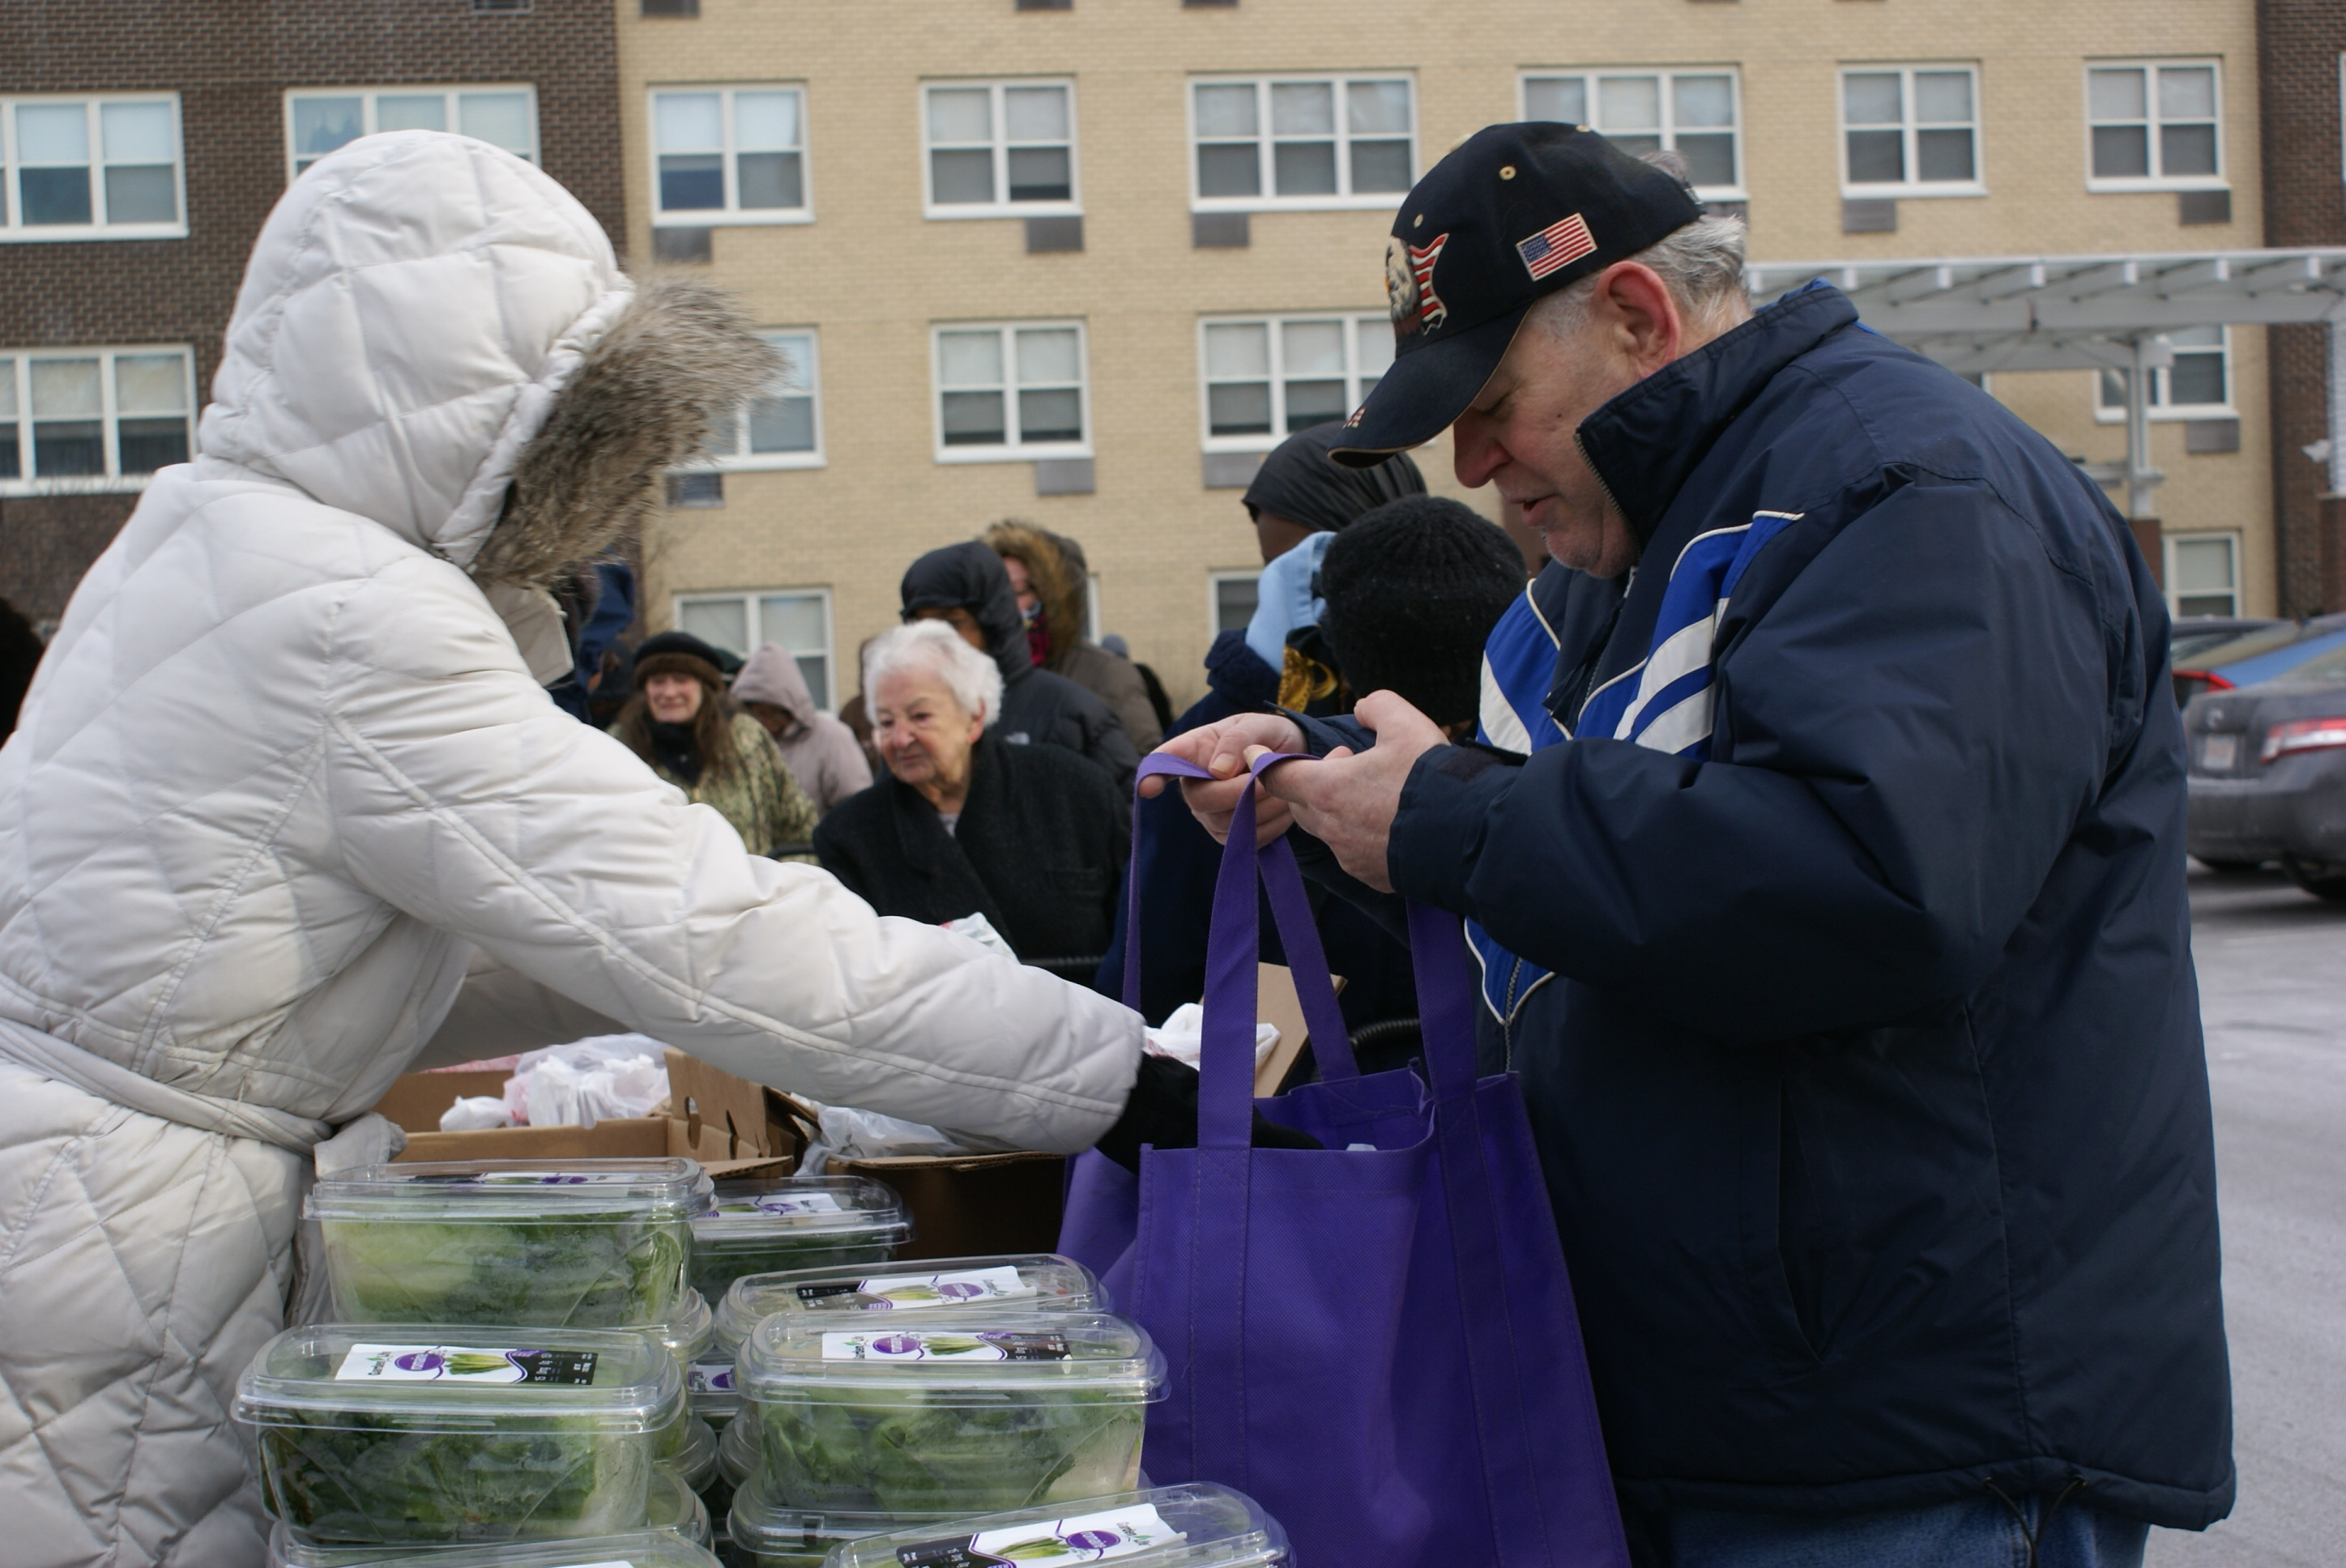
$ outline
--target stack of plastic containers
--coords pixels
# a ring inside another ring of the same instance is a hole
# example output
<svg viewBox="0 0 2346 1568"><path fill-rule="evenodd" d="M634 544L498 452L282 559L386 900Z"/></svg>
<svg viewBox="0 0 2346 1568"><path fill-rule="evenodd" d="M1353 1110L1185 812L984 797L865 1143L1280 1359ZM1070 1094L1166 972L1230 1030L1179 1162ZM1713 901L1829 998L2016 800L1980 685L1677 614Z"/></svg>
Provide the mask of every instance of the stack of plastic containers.
<svg viewBox="0 0 2346 1568"><path fill-rule="evenodd" d="M240 1382L236 1415L257 1429L264 1495L277 1520L279 1560L301 1568L323 1568L352 1548L440 1555L460 1543L569 1542L570 1562L630 1562L623 1553L576 1554L587 1539L650 1532L677 1550L660 1563L693 1562L709 1528L703 1512L678 1504L676 1481L702 1484L716 1471L716 1437L687 1408L684 1363L704 1353L711 1332L708 1306L689 1288L694 1215L708 1205L711 1184L692 1160L368 1166L321 1179L308 1202L326 1254L336 1321L289 1331L266 1346Z"/></svg>
<svg viewBox="0 0 2346 1568"><path fill-rule="evenodd" d="M891 1260L913 1233L909 1218L895 1190L874 1179L850 1176L801 1179L777 1178L727 1180L716 1184L710 1207L695 1217L692 1283L713 1306L721 1301L733 1280L744 1276L816 1268L835 1269Z"/></svg>
<svg viewBox="0 0 2346 1568"><path fill-rule="evenodd" d="M1112 1559L1122 1568L1272 1568L1290 1561L1284 1532L1244 1494L1216 1485L1192 1484L1097 1497L1069 1507L1038 1507L957 1521L945 1530L918 1529L881 1533L837 1544L828 1558L829 1568L898 1568L910 1563L936 1564L1007 1563L1059 1566Z"/></svg>

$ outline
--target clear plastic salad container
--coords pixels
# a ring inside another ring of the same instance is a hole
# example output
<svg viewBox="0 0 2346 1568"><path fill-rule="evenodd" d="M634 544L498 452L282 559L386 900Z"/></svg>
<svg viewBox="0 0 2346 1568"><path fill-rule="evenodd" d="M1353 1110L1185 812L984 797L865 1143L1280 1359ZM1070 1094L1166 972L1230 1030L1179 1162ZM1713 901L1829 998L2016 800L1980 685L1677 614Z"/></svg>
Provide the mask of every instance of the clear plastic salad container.
<svg viewBox="0 0 2346 1568"><path fill-rule="evenodd" d="M1112 1560L1126 1568L1263 1568L1290 1562L1287 1541L1280 1526L1244 1494L1213 1484L1189 1484L1089 1499L1056 1508L1030 1509L954 1522L948 1529L920 1523L845 1543L832 1553L829 1568L900 1568L901 1563L1010 1563L1044 1568Z"/></svg>
<svg viewBox="0 0 2346 1568"><path fill-rule="evenodd" d="M271 1528L267 1568L360 1568L365 1564L396 1561L434 1564L456 1553L477 1557L477 1549L470 1545L408 1547L318 1543L280 1522ZM710 1515L702 1499L668 1471L655 1468L648 1492L645 1531L664 1533L698 1547L711 1548L713 1539Z"/></svg>
<svg viewBox="0 0 2346 1568"><path fill-rule="evenodd" d="M948 1513L923 1517L843 1511L797 1508L774 1501L770 1485L753 1479L735 1496L729 1516L729 1537L737 1568L823 1568L833 1552L865 1539L912 1527L949 1525L957 1516Z"/></svg>
<svg viewBox="0 0 2346 1568"><path fill-rule="evenodd" d="M668 1532L696 1545L709 1546L712 1542L711 1515L699 1492L673 1472L664 1468L656 1470L648 1487L647 1528Z"/></svg>
<svg viewBox="0 0 2346 1568"><path fill-rule="evenodd" d="M659 1445L655 1457L658 1463L681 1479L697 1492L717 1471L719 1445L718 1436L709 1423L690 1414L686 1406L683 1420Z"/></svg>
<svg viewBox="0 0 2346 1568"><path fill-rule="evenodd" d="M362 1568L380 1563L414 1564L416 1568L726 1568L704 1542L688 1541L666 1529L564 1541L496 1544L482 1543L426 1549L372 1547L315 1547L280 1526L271 1537L268 1568Z"/></svg>
<svg viewBox="0 0 2346 1568"><path fill-rule="evenodd" d="M474 1327L451 1334L439 1326L321 1325L290 1330L269 1341L240 1380L232 1414L256 1430L264 1494L270 1512L315 1543L405 1545L606 1534L641 1529L658 1448L682 1411L682 1383L671 1357L638 1332Z"/></svg>
<svg viewBox="0 0 2346 1568"><path fill-rule="evenodd" d="M731 1282L741 1276L775 1271L887 1262L913 1233L909 1217L894 1190L880 1181L860 1176L795 1180L786 1177L741 1178L716 1183L711 1206L696 1217L692 1282L713 1305L722 1299Z"/></svg>
<svg viewBox="0 0 2346 1568"><path fill-rule="evenodd" d="M716 1309L716 1343L738 1349L762 1319L783 1312L842 1328L870 1326L884 1312L892 1321L907 1315L1003 1308L1024 1311L1109 1311L1113 1306L1105 1288L1086 1267L1064 1256L1026 1254L918 1260L871 1272L847 1272L826 1267L748 1276L736 1280Z"/></svg>
<svg viewBox="0 0 2346 1568"><path fill-rule="evenodd" d="M675 1315L666 1323L648 1330L670 1353L688 1378L690 1369L696 1362L709 1359L714 1342L714 1315L709 1303L696 1289L687 1288Z"/></svg>
<svg viewBox="0 0 2346 1568"><path fill-rule="evenodd" d="M1164 1359L1139 1325L1107 1314L999 1311L940 1320L844 1329L780 1315L761 1321L741 1350L736 1380L759 1420L762 1469L776 1500L799 1508L883 1513L986 1512L1133 1490L1137 1481L1146 1405L1163 1394Z"/></svg>
<svg viewBox="0 0 2346 1568"><path fill-rule="evenodd" d="M672 1159L428 1162L362 1166L321 1178L311 1190L304 1213L320 1226L339 1321L614 1328L665 1326L683 1308L693 1242L692 1217L706 1203L712 1185L695 1161Z"/></svg>

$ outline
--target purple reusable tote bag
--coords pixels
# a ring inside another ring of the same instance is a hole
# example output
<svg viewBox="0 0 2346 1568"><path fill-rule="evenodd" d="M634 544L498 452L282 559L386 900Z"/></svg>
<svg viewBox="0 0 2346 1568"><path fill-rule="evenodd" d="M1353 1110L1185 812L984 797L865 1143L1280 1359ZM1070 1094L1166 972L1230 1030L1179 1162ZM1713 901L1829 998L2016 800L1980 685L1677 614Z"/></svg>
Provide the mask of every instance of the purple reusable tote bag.
<svg viewBox="0 0 2346 1568"><path fill-rule="evenodd" d="M1564 1260L1515 1077L1475 1078L1467 952L1456 918L1413 904L1409 916L1428 1079L1407 1070L1359 1074L1290 849L1283 840L1254 851L1254 788L1234 819L1215 891L1204 1003L1198 1145L1195 1150L1144 1150L1137 1178L1093 1152L1075 1166L1060 1248L1103 1274L1120 1311L1142 1323L1168 1357L1169 1397L1151 1408L1143 1462L1154 1484L1218 1481L1250 1494L1287 1528L1300 1568L1625 1568L1627 1561ZM1294 974L1322 1080L1260 1105L1268 1117L1314 1134L1322 1151L1250 1148L1260 873ZM1128 891L1126 1002L1137 1003L1138 890ZM1146 758L1141 775L1208 776L1177 758Z"/></svg>

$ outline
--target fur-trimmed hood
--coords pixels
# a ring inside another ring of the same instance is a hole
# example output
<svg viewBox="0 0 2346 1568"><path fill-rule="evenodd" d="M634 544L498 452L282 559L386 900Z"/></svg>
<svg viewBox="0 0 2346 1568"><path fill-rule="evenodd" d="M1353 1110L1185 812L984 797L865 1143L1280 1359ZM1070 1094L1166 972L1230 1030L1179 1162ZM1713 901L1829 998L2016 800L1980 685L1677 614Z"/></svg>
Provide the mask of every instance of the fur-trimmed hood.
<svg viewBox="0 0 2346 1568"><path fill-rule="evenodd" d="M1006 559L1015 558L1025 565L1040 598L1051 643L1051 653L1044 667L1062 674L1076 652L1085 627L1083 578L1069 562L1058 536L1020 520L1009 519L992 525L982 537L984 543Z"/></svg>

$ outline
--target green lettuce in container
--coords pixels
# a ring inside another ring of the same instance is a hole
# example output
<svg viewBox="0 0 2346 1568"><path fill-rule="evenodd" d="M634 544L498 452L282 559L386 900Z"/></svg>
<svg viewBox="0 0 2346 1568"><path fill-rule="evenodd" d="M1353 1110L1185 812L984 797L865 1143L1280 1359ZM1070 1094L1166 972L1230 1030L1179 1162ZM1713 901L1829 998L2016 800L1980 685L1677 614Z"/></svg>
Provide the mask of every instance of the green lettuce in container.
<svg viewBox="0 0 2346 1568"><path fill-rule="evenodd" d="M695 1162L685 1159L600 1159L558 1163L511 1161L414 1163L362 1166L320 1179L307 1200L304 1216L319 1224L338 1319L345 1321L600 1328L665 1326L683 1312L693 1244L692 1216L707 1203L711 1183Z"/></svg>
<svg viewBox="0 0 2346 1568"><path fill-rule="evenodd" d="M557 1542L409 1549L318 1547L306 1544L280 1527L271 1539L269 1568L361 1568L385 1563L416 1563L416 1568L725 1568L705 1540L690 1541L665 1530Z"/></svg>
<svg viewBox="0 0 2346 1568"><path fill-rule="evenodd" d="M871 1177L845 1176L805 1179L746 1178L716 1183L711 1206L694 1218L693 1283L712 1304L721 1301L731 1282L743 1276L785 1270L885 1263L913 1234L909 1218L895 1190Z"/></svg>
<svg viewBox="0 0 2346 1568"><path fill-rule="evenodd" d="M270 1512L311 1543L412 1545L607 1534L642 1529L661 1435L683 1416L683 1388L672 1357L642 1333L533 1329L525 1336L476 1327L445 1338L437 1326L325 1325L286 1331L264 1347L240 1381L232 1414L256 1430L264 1497Z"/></svg>
<svg viewBox="0 0 2346 1568"><path fill-rule="evenodd" d="M954 1521L944 1526L918 1521L843 1543L829 1561L831 1568L898 1568L906 1563L1014 1563L1058 1568L1112 1558L1123 1568L1275 1568L1290 1561L1282 1528L1245 1494L1217 1485L1200 1483L1137 1491L1089 1499L1061 1508L1038 1508Z"/></svg>
<svg viewBox="0 0 2346 1568"><path fill-rule="evenodd" d="M923 1517L796 1508L778 1502L763 1481L752 1478L734 1497L729 1513L729 1538L738 1568L823 1568L834 1549L908 1527L951 1525L956 1515L942 1514Z"/></svg>
<svg viewBox="0 0 2346 1568"><path fill-rule="evenodd" d="M1086 1266L1060 1255L1019 1254L918 1260L875 1270L843 1271L826 1267L748 1276L736 1279L715 1312L716 1345L736 1350L760 1320L777 1312L830 1323L831 1328L867 1328L885 1314L891 1323L915 1315L964 1315L972 1310L1107 1311L1113 1306L1106 1289Z"/></svg>
<svg viewBox="0 0 2346 1568"><path fill-rule="evenodd" d="M1127 1491L1137 1483L1146 1405L1164 1393L1164 1359L1137 1324L1107 1314L1002 1311L869 1329L842 1329L778 1315L760 1323L741 1349L737 1381L759 1420L764 1474L775 1499L792 1507L885 1513L984 1512Z"/></svg>
<svg viewBox="0 0 2346 1568"><path fill-rule="evenodd" d="M358 1568L388 1562L420 1562L426 1568L436 1568L453 1557L478 1562L482 1548L474 1544L403 1547L317 1543L280 1522L271 1527L267 1568ZM655 1469L648 1490L644 1531L632 1537L611 1539L595 1544L610 1544L620 1552L657 1545L659 1553L650 1560L658 1563L699 1563L700 1558L678 1557L667 1550L668 1543L646 1543L641 1535L658 1533L704 1550L712 1546L711 1517L700 1498L667 1470ZM495 1549L518 1553L532 1546L508 1546Z"/></svg>

